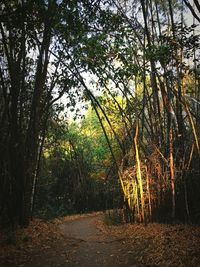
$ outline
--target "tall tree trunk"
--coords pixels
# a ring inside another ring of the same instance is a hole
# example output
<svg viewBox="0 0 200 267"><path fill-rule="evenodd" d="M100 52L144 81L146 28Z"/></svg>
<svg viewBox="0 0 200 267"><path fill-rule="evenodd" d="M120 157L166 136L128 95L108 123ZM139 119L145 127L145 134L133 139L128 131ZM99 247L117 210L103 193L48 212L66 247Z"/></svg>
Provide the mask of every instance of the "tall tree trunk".
<svg viewBox="0 0 200 267"><path fill-rule="evenodd" d="M43 113L45 88L45 84L47 76L47 71L49 60L49 50L51 39L51 14L52 2L50 1L48 7L50 14L46 19L44 27L43 39L37 66L35 81L35 85L33 95L29 124L27 132L26 141L25 159L24 182L24 198L22 210L21 215L21 221L22 225L27 226L31 217L31 198L32 194L35 171L37 167L37 163L39 143L39 135L44 126L42 123L43 119Z"/></svg>
<svg viewBox="0 0 200 267"><path fill-rule="evenodd" d="M170 149L170 172L171 184L172 200L172 211L171 215L173 220L175 219L176 203L175 196L175 174L174 165L173 148L173 131L171 126L170 129L169 135Z"/></svg>
<svg viewBox="0 0 200 267"><path fill-rule="evenodd" d="M139 187L140 192L141 208L141 221L144 222L145 218L145 205L144 198L143 185L141 169L140 159L139 154L137 142L138 132L138 120L136 123L136 130L134 140L135 153L136 167L136 175Z"/></svg>

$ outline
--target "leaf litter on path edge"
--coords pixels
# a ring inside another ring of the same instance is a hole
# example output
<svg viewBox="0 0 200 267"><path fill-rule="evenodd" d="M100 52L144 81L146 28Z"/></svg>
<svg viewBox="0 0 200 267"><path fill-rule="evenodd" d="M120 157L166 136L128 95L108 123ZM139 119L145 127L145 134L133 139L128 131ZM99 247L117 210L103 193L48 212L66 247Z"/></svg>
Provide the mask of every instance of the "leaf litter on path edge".
<svg viewBox="0 0 200 267"><path fill-rule="evenodd" d="M124 224L116 226L108 226L103 223L102 216L100 213L89 215L90 216L96 216L95 224L99 231L101 236L98 242L117 242L121 244L120 250L117 254L121 254L123 259L127 258L131 258L136 261L138 265L132 265L135 266L200 266L200 226L160 224L156 223L146 225L140 224ZM77 220L87 218L87 215L77 216L71 217L66 217L61 220L56 220L52 223L45 222L37 219L33 220L28 228L24 229L17 229L14 234L13 240L9 240L8 236L2 229L0 232L0 266L26 266L30 259L30 257L34 257L39 252L49 250L49 254L51 255L51 250L54 250L55 246L57 247L57 251L65 257L65 262L69 262L70 253L73 253L72 240L66 240L59 231L58 224L62 224L63 222ZM65 246L65 252L63 248L59 249L59 246ZM116 253L111 253L111 258ZM55 250L53 254L55 258L56 256Z"/></svg>

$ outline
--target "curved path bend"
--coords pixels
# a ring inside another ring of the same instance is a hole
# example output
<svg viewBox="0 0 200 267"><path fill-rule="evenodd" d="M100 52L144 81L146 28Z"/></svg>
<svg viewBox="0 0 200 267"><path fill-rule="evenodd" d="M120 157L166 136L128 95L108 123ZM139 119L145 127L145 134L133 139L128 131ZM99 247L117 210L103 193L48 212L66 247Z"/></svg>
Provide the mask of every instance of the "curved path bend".
<svg viewBox="0 0 200 267"><path fill-rule="evenodd" d="M10 258L3 259L3 264L0 256L0 266L3 267L136 267L140 266L132 263L135 262L135 258L134 254L130 254L126 248L127 244L123 233L119 235L113 233L113 231L102 231L102 223L103 215L99 213L100 214L92 214L83 216L79 216L75 219L69 218L63 219L66 220L58 224L59 236L58 238L50 236L41 247L28 247L22 251L20 249L18 254Z"/></svg>

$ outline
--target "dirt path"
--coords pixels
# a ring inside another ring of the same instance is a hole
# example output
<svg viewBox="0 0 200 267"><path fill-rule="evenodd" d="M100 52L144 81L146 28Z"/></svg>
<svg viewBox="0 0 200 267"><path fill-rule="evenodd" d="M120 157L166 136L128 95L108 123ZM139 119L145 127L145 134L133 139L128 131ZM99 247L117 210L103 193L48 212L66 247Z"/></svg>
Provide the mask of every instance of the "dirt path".
<svg viewBox="0 0 200 267"><path fill-rule="evenodd" d="M74 245L74 249L72 249L71 254L69 261L70 262L64 266L76 267L74 266L87 267L91 266L96 267L111 267L113 266L118 267L122 266L126 267L135 266L126 259L125 260L121 257L121 253L123 245L123 238L117 238L112 235L107 235L98 229L96 225L101 216L102 215L92 216L64 223L59 227L66 238L66 239L70 240L72 248Z"/></svg>
<svg viewBox="0 0 200 267"><path fill-rule="evenodd" d="M29 256L28 265L27 262L15 266L22 267L92 267L125 267L140 266L134 264L132 259L126 255L121 257L121 253L123 249L123 238L114 236L113 234L104 232L96 226L102 219L102 214L98 215L91 215L68 221L63 222L58 226L63 236L63 241L57 241L53 244L48 245L40 250L33 251L33 253Z"/></svg>
<svg viewBox="0 0 200 267"><path fill-rule="evenodd" d="M90 214L90 215L67 217L53 223L49 223L35 220L27 229L19 233L20 239L13 245L7 245L0 238L0 267L143 267L150 267L158 266L162 267L177 266L189 267L194 266L200 266L200 226L184 225L150 224L146 225L142 224L124 224L116 226L107 226L102 223L103 214Z"/></svg>

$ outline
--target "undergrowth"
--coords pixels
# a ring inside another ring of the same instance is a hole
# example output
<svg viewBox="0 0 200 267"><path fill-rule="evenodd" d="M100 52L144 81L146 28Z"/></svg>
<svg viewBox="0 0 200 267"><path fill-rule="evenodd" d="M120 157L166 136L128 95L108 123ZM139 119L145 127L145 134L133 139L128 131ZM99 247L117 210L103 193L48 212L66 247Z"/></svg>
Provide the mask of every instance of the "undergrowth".
<svg viewBox="0 0 200 267"><path fill-rule="evenodd" d="M122 214L121 210L111 210L113 211L108 211L108 212L104 214L104 218L103 220L105 224L110 226L113 225L119 225L124 223L123 215Z"/></svg>

